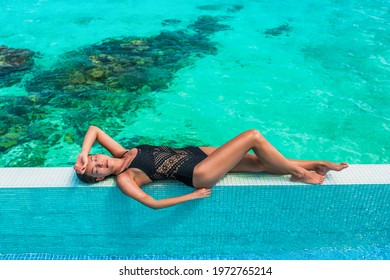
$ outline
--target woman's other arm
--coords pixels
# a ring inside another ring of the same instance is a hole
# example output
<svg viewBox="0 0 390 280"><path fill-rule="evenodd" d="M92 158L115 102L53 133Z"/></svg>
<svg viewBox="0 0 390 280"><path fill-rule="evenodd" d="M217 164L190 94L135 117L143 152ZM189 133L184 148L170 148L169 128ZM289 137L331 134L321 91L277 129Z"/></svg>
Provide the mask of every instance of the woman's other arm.
<svg viewBox="0 0 390 280"><path fill-rule="evenodd" d="M144 192L135 182L130 176L124 176L123 177L124 173L117 181L119 187L123 193L133 198L144 205L150 208L154 209L158 209L165 208L179 204L188 201L201 198L209 197L211 193L211 189L207 189L205 188L201 189L197 189L193 192L189 194L184 195L170 198L166 198L157 200L152 197Z"/></svg>

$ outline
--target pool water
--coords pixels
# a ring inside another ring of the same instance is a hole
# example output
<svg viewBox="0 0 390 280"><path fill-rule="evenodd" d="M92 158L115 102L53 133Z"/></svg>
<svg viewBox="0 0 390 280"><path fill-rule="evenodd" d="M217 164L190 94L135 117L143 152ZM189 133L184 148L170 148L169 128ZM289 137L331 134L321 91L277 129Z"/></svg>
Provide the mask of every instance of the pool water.
<svg viewBox="0 0 390 280"><path fill-rule="evenodd" d="M259 129L282 153L291 158L324 159L354 163L389 163L390 100L389 3L383 0L338 1L324 0L302 1L293 0L283 1L228 0L222 1L134 1L73 1L23 1L1 1L0 26L0 44L12 48L32 51L34 65L18 76L3 73L5 62L0 60L2 80L0 91L0 167L27 166L71 166L79 151L83 136L89 125L98 125L127 148L142 143L180 146L191 145L220 145L242 131L251 128Z"/></svg>
<svg viewBox="0 0 390 280"><path fill-rule="evenodd" d="M213 194L209 199L193 201L157 211L147 208L123 194L116 188L107 187L33 188L0 188L0 201L2 206L0 212L0 259L192 259L245 259L290 259L390 260L389 230L389 185L374 185L368 185L286 186L218 186L213 189ZM188 193L188 186L176 184L147 186L146 191L156 198L160 198Z"/></svg>

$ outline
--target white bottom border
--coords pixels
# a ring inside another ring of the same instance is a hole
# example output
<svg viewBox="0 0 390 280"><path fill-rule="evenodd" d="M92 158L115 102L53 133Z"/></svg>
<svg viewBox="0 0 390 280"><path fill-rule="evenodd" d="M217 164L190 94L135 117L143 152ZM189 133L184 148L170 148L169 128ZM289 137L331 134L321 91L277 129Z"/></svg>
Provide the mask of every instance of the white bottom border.
<svg viewBox="0 0 390 280"><path fill-rule="evenodd" d="M131 261L122 260L118 261L0 261L0 279L37 279L41 280L64 279L108 279L112 280L121 279L202 279L270 279L274 280L297 279L352 279L356 280L365 279L385 280L390 279L390 260L381 261L281 261L258 260L252 261L203 261L185 261L181 260L175 261Z"/></svg>

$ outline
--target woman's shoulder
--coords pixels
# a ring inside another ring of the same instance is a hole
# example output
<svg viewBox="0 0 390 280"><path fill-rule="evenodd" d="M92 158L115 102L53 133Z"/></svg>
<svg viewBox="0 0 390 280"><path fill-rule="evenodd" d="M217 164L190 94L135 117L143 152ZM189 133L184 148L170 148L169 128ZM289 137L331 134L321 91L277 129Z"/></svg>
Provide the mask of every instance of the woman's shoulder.
<svg viewBox="0 0 390 280"><path fill-rule="evenodd" d="M130 184L133 182L135 183L134 176L134 172L130 169L128 169L118 175L116 177L117 184L118 186Z"/></svg>
<svg viewBox="0 0 390 280"><path fill-rule="evenodd" d="M116 179L117 183L123 182L123 180L128 180L132 178L133 176L132 171L129 167L129 169L125 170L121 173L116 176Z"/></svg>

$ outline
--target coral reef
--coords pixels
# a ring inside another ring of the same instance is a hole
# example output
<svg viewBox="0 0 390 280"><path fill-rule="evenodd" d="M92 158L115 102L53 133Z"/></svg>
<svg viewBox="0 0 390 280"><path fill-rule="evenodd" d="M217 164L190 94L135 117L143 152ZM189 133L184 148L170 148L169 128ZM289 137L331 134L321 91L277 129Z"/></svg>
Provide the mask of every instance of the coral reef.
<svg viewBox="0 0 390 280"><path fill-rule="evenodd" d="M112 38L65 54L52 68L33 73L33 77L24 83L29 96L0 96L1 107L0 122L0 152L6 152L16 147L21 154L28 153L32 144L36 154L43 156L17 158L7 164L11 166L30 166L43 165L45 154L55 145L65 145L80 144L87 128L91 123L106 128L108 133L114 136L123 126L122 121L128 116L135 115L140 108L152 108L154 100L147 98L149 92L163 91L169 87L179 69L189 66L198 58L207 55L213 55L217 53L216 45L209 37L216 32L229 29L228 25L219 23L224 19L210 16L201 16L185 30L163 31L157 36ZM27 69L27 63L30 52L26 51L24 57L26 61L24 69ZM167 24L180 23L171 19ZM132 120L126 119L126 126Z"/></svg>
<svg viewBox="0 0 390 280"><path fill-rule="evenodd" d="M268 29L265 30L264 33L266 36L267 37L284 35L289 36L289 34L292 30L292 28L288 23L281 25L277 27Z"/></svg>
<svg viewBox="0 0 390 280"><path fill-rule="evenodd" d="M55 65L53 69L39 72L25 85L28 91L39 95L50 96L59 92L77 95L99 90L106 90L114 92L118 90L124 90L132 92L147 88L152 91L162 90L168 87L174 77L174 73L179 69L190 65L195 57L215 54L217 50L214 43L210 41L208 37L216 32L229 29L228 25L220 24L220 19L210 16L200 16L196 22L187 27L197 32L190 33L186 30L168 31L163 31L158 35L146 38L128 37L117 39L108 39L98 44L88 46L80 50L66 54L60 64Z"/></svg>
<svg viewBox="0 0 390 280"><path fill-rule="evenodd" d="M6 46L0 46L0 87L7 87L20 82L23 77L27 71L31 70L34 64L33 58L35 54L33 51L25 49L20 49L10 48Z"/></svg>

